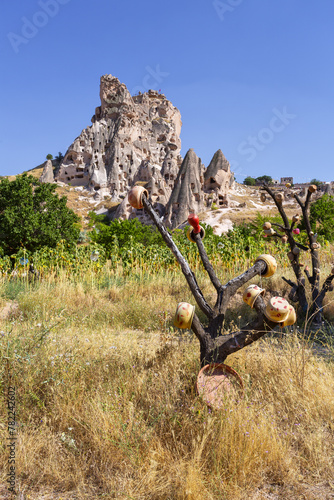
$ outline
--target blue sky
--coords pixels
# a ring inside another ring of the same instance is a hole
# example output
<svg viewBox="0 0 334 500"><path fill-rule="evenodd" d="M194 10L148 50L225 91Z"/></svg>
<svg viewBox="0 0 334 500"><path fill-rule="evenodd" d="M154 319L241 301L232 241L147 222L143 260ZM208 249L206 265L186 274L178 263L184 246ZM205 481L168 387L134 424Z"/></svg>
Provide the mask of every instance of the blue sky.
<svg viewBox="0 0 334 500"><path fill-rule="evenodd" d="M220 148L230 162L239 183L247 176L270 175L274 178L292 175L296 181L306 182L315 177L325 181L334 180L332 150L334 131L334 66L333 62L334 32L333 27L334 1L326 0L317 3L303 0L214 0L154 2L150 0L139 2L104 0L13 0L3 3L0 23L1 71L0 175L11 175L33 168L44 161L47 154L64 153L71 143L89 123L99 101L99 81L102 74L113 74L130 89L160 89L180 110L183 123L181 136L183 157L191 146L206 166L216 150Z"/></svg>

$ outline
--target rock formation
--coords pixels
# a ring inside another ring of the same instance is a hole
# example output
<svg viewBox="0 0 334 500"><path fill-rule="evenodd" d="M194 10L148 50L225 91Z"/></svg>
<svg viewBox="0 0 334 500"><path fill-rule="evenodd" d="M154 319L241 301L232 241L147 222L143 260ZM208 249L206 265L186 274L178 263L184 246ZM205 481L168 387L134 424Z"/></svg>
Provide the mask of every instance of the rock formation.
<svg viewBox="0 0 334 500"><path fill-rule="evenodd" d="M183 161L178 173L173 191L167 204L165 218L166 225L172 227L176 227L186 221L190 212L198 213L203 211L204 207L204 175L205 167L192 148L187 153Z"/></svg>
<svg viewBox="0 0 334 500"><path fill-rule="evenodd" d="M214 155L204 174L204 189L206 193L212 194L212 202L216 203L217 206L228 207L228 195L229 189L233 186L234 178L233 174L231 174L229 162L228 162L220 149L214 154Z"/></svg>
<svg viewBox="0 0 334 500"><path fill-rule="evenodd" d="M167 222L168 226L175 227L186 219L190 210L201 211L215 200L218 205L226 205L228 191L233 179L228 162L220 150L214 156L207 170L193 150L189 150L183 162L180 154L181 142L179 137L182 125L180 112L164 95L152 89L146 93L131 96L125 85L111 75L101 76L100 93L101 105L97 107L90 126L83 130L68 149L56 175L56 181L78 186L84 186L99 198L110 196L113 202L118 202L119 206L113 215L117 218L142 217L142 211L132 209L127 202L127 192L134 183L144 184L149 193L155 209Z"/></svg>
<svg viewBox="0 0 334 500"><path fill-rule="evenodd" d="M42 175L39 179L39 181L42 183L53 183L54 181L53 167L52 162L51 160L48 160L44 163Z"/></svg>
<svg viewBox="0 0 334 500"><path fill-rule="evenodd" d="M125 85L120 83L118 79L110 75L106 75L101 78L100 94L101 104L95 111L92 121L92 125L83 130L79 137L72 143L67 152L58 173L57 179L75 186L83 185L102 194L111 194L115 201L122 199L126 195L129 188L133 183L135 175L141 163L149 161L152 166L161 171L162 175L171 179L176 177L181 160L180 153L181 142L179 136L181 128L181 118L180 113L164 95L152 90L147 93L131 96Z"/></svg>

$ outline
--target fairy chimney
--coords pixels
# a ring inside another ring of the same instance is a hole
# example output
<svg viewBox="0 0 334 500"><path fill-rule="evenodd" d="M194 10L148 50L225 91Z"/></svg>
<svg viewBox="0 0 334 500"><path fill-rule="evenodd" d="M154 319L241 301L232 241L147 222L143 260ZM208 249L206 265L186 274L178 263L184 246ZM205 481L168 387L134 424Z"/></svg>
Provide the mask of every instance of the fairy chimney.
<svg viewBox="0 0 334 500"><path fill-rule="evenodd" d="M190 212L194 212L198 213L204 210L204 193L203 189L204 179L204 166L199 158L196 154L193 149L189 149L183 161L176 179L175 184L166 208L165 221L167 226L175 228L186 221Z"/></svg>
<svg viewBox="0 0 334 500"><path fill-rule="evenodd" d="M44 166L42 174L39 179L40 182L43 183L54 183L54 178L52 161L51 160L47 160L44 164Z"/></svg>
<svg viewBox="0 0 334 500"><path fill-rule="evenodd" d="M230 169L230 165L220 149L214 154L214 155L204 174L204 189L207 194L215 193L216 200L218 206L228 206L228 193L234 182L234 176Z"/></svg>

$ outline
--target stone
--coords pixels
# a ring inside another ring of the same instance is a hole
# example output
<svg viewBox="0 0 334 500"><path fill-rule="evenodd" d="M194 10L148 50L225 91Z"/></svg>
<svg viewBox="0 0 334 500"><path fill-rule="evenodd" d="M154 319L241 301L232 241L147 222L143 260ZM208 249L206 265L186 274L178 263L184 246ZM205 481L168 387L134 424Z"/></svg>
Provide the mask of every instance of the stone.
<svg viewBox="0 0 334 500"><path fill-rule="evenodd" d="M191 148L183 160L180 153L181 147L180 135L182 122L179 110L162 94L154 90L132 96L125 85L112 75L103 75L100 82L100 105L96 107L90 125L84 129L69 147L55 177L56 182L87 189L97 200L109 195L113 203L119 203L117 209L113 211L112 218L128 218L137 217L145 223L150 222L144 211L131 208L127 200L128 191L136 184L143 186L148 191L150 200L159 216L164 218L168 225L174 229L181 221L186 221L190 211L201 211L215 203L222 208L228 206L228 193L234 183L234 176L226 159L220 149L215 153L207 169Z"/></svg>
<svg viewBox="0 0 334 500"><path fill-rule="evenodd" d="M101 76L100 89L101 105L95 109L95 113L92 119L92 125L83 130L68 149L58 171L57 180L68 183L74 186L86 186L90 191L101 190L103 194L109 194L116 200L121 201L135 181L135 176L139 167L143 162L148 161L159 169L171 191L179 168L181 143L180 138L181 124L181 116L179 110L161 94L152 91L132 97L127 88L116 78L110 75Z"/></svg>
<svg viewBox="0 0 334 500"><path fill-rule="evenodd" d="M234 176L230 170L230 165L220 149L214 154L214 155L204 174L204 189L207 194L215 193L215 202L217 206L228 207L228 193L234 184Z"/></svg>
<svg viewBox="0 0 334 500"><path fill-rule="evenodd" d="M166 213L164 219L167 226L174 228L187 221L189 213L198 213L204 210L204 172L205 168L200 159L196 154L193 149L189 149L183 161L178 173L173 190L166 207Z"/></svg>
<svg viewBox="0 0 334 500"><path fill-rule="evenodd" d="M39 181L42 183L54 183L55 181L53 172L53 168L52 161L50 160L48 160L44 163L42 175L40 176Z"/></svg>

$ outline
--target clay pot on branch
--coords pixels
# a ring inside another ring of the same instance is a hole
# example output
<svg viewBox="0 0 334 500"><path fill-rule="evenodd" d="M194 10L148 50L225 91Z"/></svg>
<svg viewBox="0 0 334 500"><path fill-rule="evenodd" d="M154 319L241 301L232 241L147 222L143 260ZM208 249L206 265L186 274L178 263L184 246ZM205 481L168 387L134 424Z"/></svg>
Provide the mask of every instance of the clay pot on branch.
<svg viewBox="0 0 334 500"><path fill-rule="evenodd" d="M128 200L131 206L136 209L142 209L143 207L142 200L142 196L145 195L148 199L148 192L144 187L140 186L135 186L129 191L128 196Z"/></svg>
<svg viewBox="0 0 334 500"><path fill-rule="evenodd" d="M278 204L282 204L284 200L284 196L283 193L277 193L275 196L275 198Z"/></svg>
<svg viewBox="0 0 334 500"><path fill-rule="evenodd" d="M275 258L269 254L262 254L256 259L255 263L260 261L264 261L266 265L265 273L261 274L264 277L270 277L275 274L275 273L277 269L277 263Z"/></svg>
<svg viewBox="0 0 334 500"><path fill-rule="evenodd" d="M202 240L205 236L205 231L203 227L199 225L199 217L195 214L191 213L193 214L189 214L188 218L188 222L192 227L193 229L189 228L187 232L187 237L191 242L195 242L194 236L195 234L199 234Z"/></svg>
<svg viewBox="0 0 334 500"><path fill-rule="evenodd" d="M275 230L272 228L268 229L265 229L264 232L267 236L273 236L275 234Z"/></svg>
<svg viewBox="0 0 334 500"><path fill-rule="evenodd" d="M289 313L289 308L291 307L287 300L281 297L277 296L271 298L268 303L265 310L265 316L270 320L279 323L284 321L288 319Z"/></svg>
<svg viewBox="0 0 334 500"><path fill-rule="evenodd" d="M289 305L289 312L287 318L279 325L282 327L290 326L296 323L297 319L296 312L293 306Z"/></svg>
<svg viewBox="0 0 334 500"><path fill-rule="evenodd" d="M253 284L249 286L248 286L244 292L243 297L244 302L250 306L252 309L254 306L254 304L257 298L260 294L263 295L265 291L265 290L259 287L258 285Z"/></svg>
<svg viewBox="0 0 334 500"><path fill-rule="evenodd" d="M177 307L174 320L174 326L178 328L185 329L190 329L194 315L195 311L195 306L185 302L180 302L177 306Z"/></svg>
<svg viewBox="0 0 334 500"><path fill-rule="evenodd" d="M194 229L190 227L187 232L187 237L190 242L196 243L195 238L194 240L194 235L196 234ZM205 236L205 231L203 227L201 226L199 226L200 230L199 235L202 240Z"/></svg>

